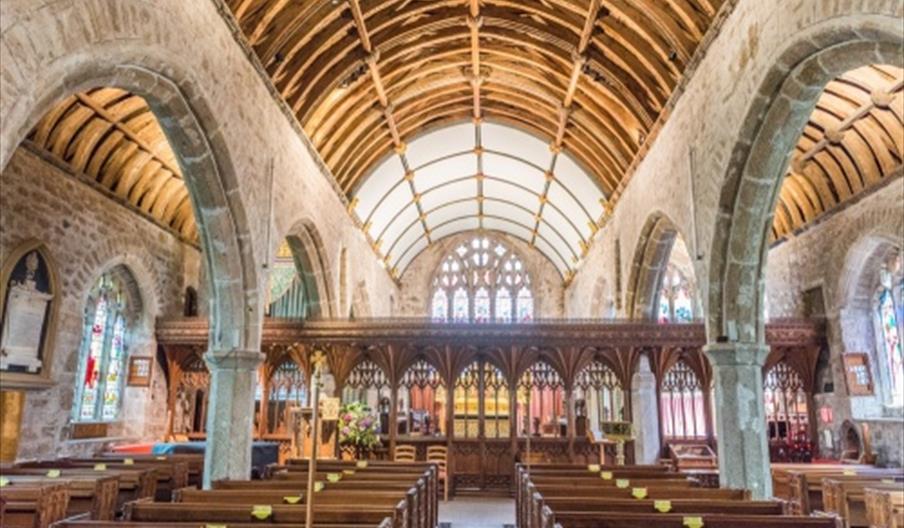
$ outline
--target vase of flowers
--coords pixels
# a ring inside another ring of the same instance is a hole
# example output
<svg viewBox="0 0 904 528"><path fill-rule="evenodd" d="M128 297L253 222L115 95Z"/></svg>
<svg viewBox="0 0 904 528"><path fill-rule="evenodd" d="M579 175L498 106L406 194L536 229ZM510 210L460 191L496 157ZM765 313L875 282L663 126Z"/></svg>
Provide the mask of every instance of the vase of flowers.
<svg viewBox="0 0 904 528"><path fill-rule="evenodd" d="M379 424L377 418L371 412L370 408L361 402L354 402L345 405L340 409L339 418L339 437L340 445L354 450L356 459L361 460L366 459L370 452L381 443L378 433Z"/></svg>

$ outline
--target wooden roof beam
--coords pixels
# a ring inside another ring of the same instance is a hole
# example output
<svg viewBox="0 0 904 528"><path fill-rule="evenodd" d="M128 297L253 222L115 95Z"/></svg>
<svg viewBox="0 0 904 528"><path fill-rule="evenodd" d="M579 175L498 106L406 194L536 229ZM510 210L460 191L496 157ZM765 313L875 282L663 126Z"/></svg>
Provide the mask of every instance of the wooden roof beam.
<svg viewBox="0 0 904 528"><path fill-rule="evenodd" d="M406 147L400 136L399 131L393 113L394 108L389 99L379 69L379 52L373 48L360 4L360 0L348 0L349 4L362 47L368 55L365 60L380 103L383 108L383 116L393 142L393 149L399 157L406 174L410 173L409 165L405 155ZM430 230L426 223L426 218L420 201L420 197L413 184L413 178L407 178L428 244L431 243ZM374 249L381 258L386 257L380 253L381 240L376 240L373 244Z"/></svg>
<svg viewBox="0 0 904 528"><path fill-rule="evenodd" d="M473 118L478 121L481 117L480 95L481 75L479 32L482 22L479 11L480 11L479 0L470 0L469 9L469 14L467 18L467 24L469 28L470 38L472 77L471 84L473 92Z"/></svg>

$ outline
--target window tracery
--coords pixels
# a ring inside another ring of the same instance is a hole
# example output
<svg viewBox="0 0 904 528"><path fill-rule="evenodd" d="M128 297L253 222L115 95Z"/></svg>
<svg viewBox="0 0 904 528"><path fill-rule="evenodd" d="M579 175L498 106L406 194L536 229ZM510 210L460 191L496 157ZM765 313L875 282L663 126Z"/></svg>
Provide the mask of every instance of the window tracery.
<svg viewBox="0 0 904 528"><path fill-rule="evenodd" d="M594 426L596 430L602 430L601 424L605 422L622 421L626 420L625 411L625 397L622 385L614 371L601 361L595 360L580 371L575 380L575 397L577 402L582 402L585 407L586 417Z"/></svg>
<svg viewBox="0 0 904 528"><path fill-rule="evenodd" d="M524 407L518 407L518 431L521 436L546 436L551 437L564 436L565 412L564 382L558 372L546 362L541 360L531 365L522 375L518 383L519 388L530 392L528 420L525 420Z"/></svg>
<svg viewBox="0 0 904 528"><path fill-rule="evenodd" d="M307 386L304 372L294 360L286 359L274 370L268 383L267 418L267 433L274 434L283 434L288 433L289 410L293 407L304 407L307 403Z"/></svg>
<svg viewBox="0 0 904 528"><path fill-rule="evenodd" d="M478 236L460 244L443 259L433 279L430 313L433 320L439 322L447 321L484 323L493 322L528 322L534 319L534 301L530 278L520 257L504 244L486 236Z"/></svg>
<svg viewBox="0 0 904 528"><path fill-rule="evenodd" d="M770 443L775 447L773 457L780 461L790 460L789 448L799 445L809 445L809 416L807 396L803 383L798 373L784 361L780 361L769 370L764 378L764 395L767 425L767 432Z"/></svg>
<svg viewBox="0 0 904 528"><path fill-rule="evenodd" d="M444 421L446 402L446 389L440 374L433 365L423 359L419 359L406 370L400 381L400 390L399 399L402 405L405 424L405 431L409 434L419 434L428 435L445 434L446 425Z"/></svg>
<svg viewBox="0 0 904 528"><path fill-rule="evenodd" d="M483 418L484 434L485 438L509 438L509 397L508 384L502 372L496 366L482 360L474 362L464 369L456 380L454 388L454 436L460 438L475 438L479 437L480 418L482 413ZM481 392L483 397L481 406Z"/></svg>

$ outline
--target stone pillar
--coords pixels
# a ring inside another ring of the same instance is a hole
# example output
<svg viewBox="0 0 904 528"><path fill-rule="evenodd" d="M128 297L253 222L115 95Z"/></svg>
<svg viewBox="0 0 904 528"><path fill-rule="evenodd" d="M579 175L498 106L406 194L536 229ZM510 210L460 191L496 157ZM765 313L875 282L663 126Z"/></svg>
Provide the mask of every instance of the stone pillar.
<svg viewBox="0 0 904 528"><path fill-rule="evenodd" d="M632 420L634 429L635 464L655 464L660 455L659 412L657 398L656 378L650 368L649 359L646 355L641 355L637 371L633 375L631 383Z"/></svg>
<svg viewBox="0 0 904 528"><path fill-rule="evenodd" d="M751 490L752 499L767 499L772 497L772 487L766 427L762 369L769 351L768 345L753 343L718 343L707 345L704 350L712 365L714 374L716 423L720 485L727 488L743 488Z"/></svg>
<svg viewBox="0 0 904 528"><path fill-rule="evenodd" d="M209 352L204 356L210 373L210 381L203 483L205 489L209 489L215 480L226 479L240 480L250 478L254 414L254 399L257 370L264 357L260 352L236 350L219 354Z"/></svg>

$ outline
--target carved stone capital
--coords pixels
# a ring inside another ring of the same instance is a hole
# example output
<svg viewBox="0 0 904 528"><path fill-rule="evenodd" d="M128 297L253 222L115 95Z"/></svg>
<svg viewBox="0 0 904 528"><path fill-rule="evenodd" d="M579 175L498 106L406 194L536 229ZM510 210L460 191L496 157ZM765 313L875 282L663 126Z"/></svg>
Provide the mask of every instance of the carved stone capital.
<svg viewBox="0 0 904 528"><path fill-rule="evenodd" d="M729 343L715 343L704 345L703 350L714 367L723 366L763 366L769 353L770 349L767 345L758 343L736 342Z"/></svg>
<svg viewBox="0 0 904 528"><path fill-rule="evenodd" d="M264 354L257 351L249 350L230 350L228 351L209 351L204 355L204 359L210 371L219 370L256 370L265 358Z"/></svg>

